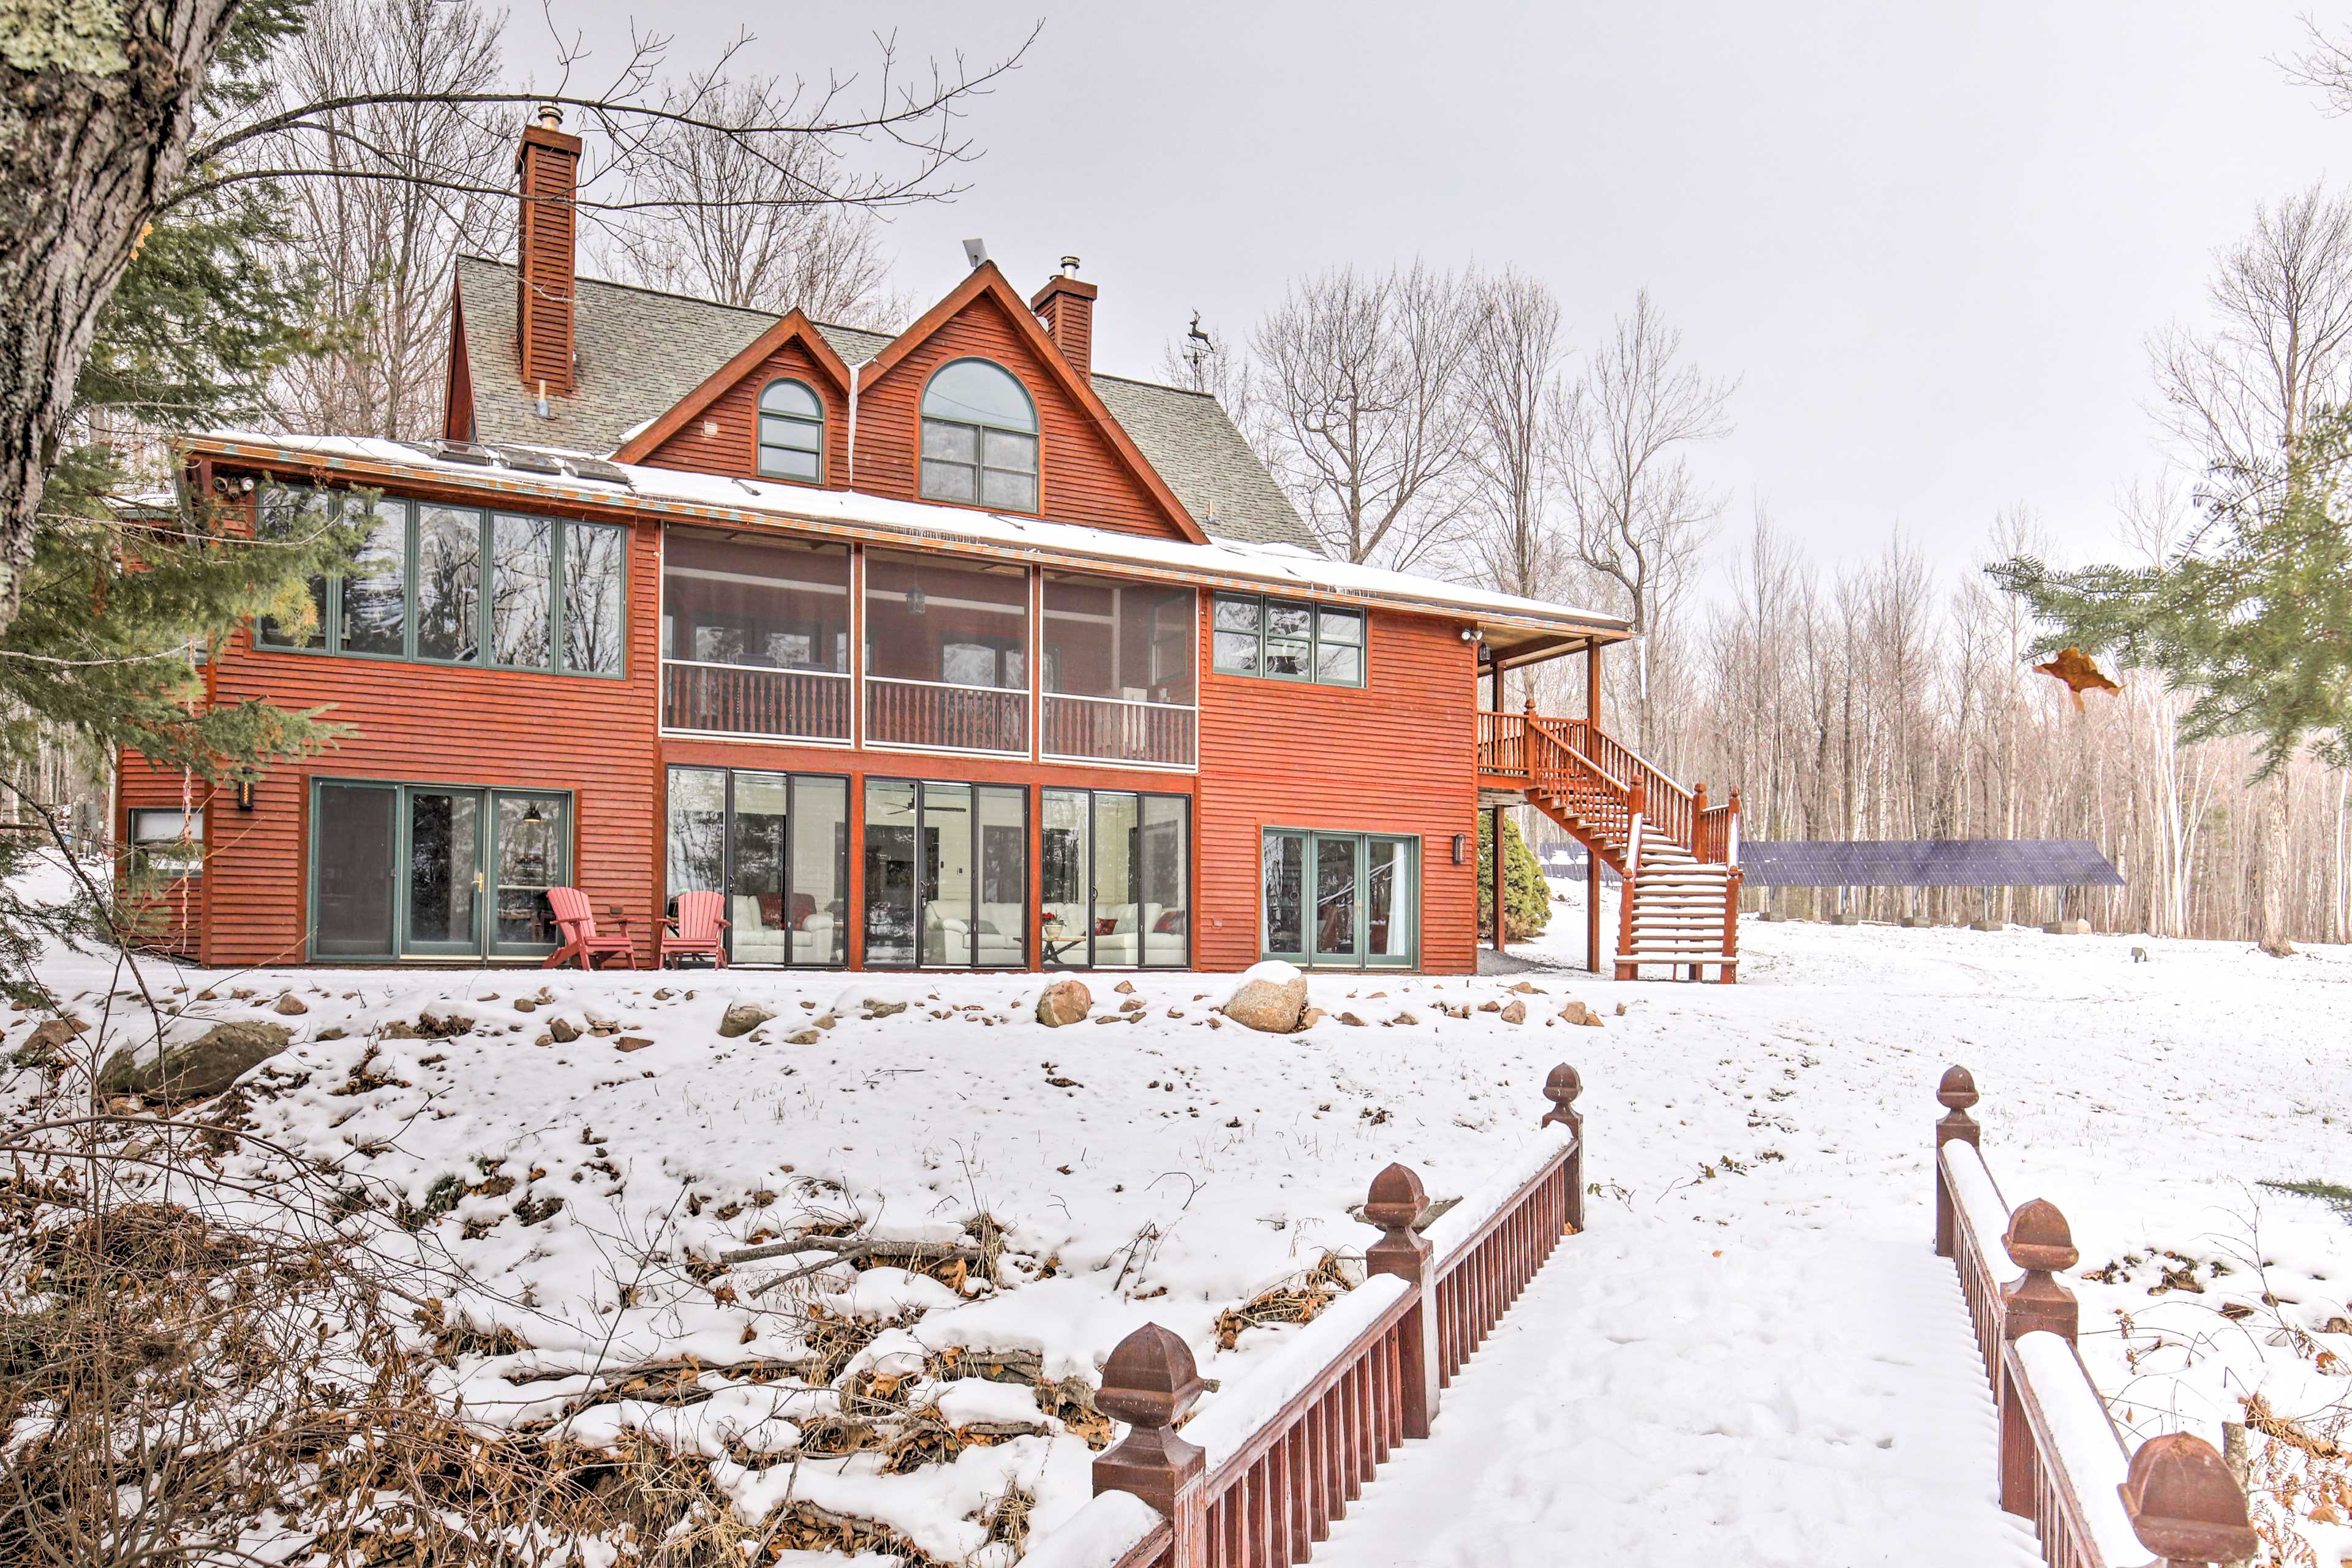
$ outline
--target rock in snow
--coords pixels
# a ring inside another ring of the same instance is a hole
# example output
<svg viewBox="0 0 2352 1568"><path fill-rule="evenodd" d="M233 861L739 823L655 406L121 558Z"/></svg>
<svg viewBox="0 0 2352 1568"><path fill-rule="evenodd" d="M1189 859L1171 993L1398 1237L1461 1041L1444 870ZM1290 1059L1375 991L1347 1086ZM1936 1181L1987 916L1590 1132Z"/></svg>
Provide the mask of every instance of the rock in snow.
<svg viewBox="0 0 2352 1568"><path fill-rule="evenodd" d="M730 1038L741 1037L775 1016L772 1011L747 1002L735 1002L728 1007L718 1028L718 1034L722 1037Z"/></svg>
<svg viewBox="0 0 2352 1568"><path fill-rule="evenodd" d="M1305 974L1296 967L1278 961L1259 963L1244 973L1240 983L1222 1009L1226 1016L1261 1033L1288 1033L1297 1029L1308 995Z"/></svg>
<svg viewBox="0 0 2352 1568"><path fill-rule="evenodd" d="M1062 979L1045 987L1037 1004L1036 1016L1039 1022L1049 1027L1065 1026L1081 1021L1087 1016L1092 1005L1091 993L1084 984L1075 979Z"/></svg>
<svg viewBox="0 0 2352 1568"><path fill-rule="evenodd" d="M167 1049L159 1058L142 1063L130 1049L118 1052L102 1068L98 1084L100 1093L175 1102L205 1099L224 1092L250 1068L283 1050L290 1040L290 1031L283 1026L263 1022L229 1022L216 1025L191 1042Z"/></svg>

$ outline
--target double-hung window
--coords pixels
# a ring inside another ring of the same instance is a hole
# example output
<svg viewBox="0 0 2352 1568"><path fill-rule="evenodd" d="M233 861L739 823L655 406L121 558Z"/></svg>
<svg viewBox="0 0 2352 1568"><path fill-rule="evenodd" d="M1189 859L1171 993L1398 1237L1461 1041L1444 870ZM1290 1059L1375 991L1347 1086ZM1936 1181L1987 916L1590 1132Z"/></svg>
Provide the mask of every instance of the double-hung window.
<svg viewBox="0 0 2352 1568"><path fill-rule="evenodd" d="M1343 686L1363 686L1366 676L1366 621L1361 610L1296 603L1255 596L1220 594L1214 599L1213 668L1219 673Z"/></svg>
<svg viewBox="0 0 2352 1568"><path fill-rule="evenodd" d="M264 615L256 621L257 647L583 675L617 676L624 672L627 536L623 526L383 498L372 505L347 492L275 487L262 495L257 530L263 541L298 539L349 514L362 534L357 555L339 578L310 578L299 608Z"/></svg>

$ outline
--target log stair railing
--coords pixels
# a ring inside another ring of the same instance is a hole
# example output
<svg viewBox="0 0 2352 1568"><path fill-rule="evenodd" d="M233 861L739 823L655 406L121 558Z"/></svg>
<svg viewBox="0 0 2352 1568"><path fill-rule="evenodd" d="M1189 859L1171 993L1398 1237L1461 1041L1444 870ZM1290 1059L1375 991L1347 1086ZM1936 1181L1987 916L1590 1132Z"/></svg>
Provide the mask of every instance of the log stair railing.
<svg viewBox="0 0 2352 1568"><path fill-rule="evenodd" d="M1935 1127L1936 1252L1953 1259L1998 1411L2000 1497L2004 1510L2032 1520L2048 1568L2135 1568L2243 1563L2259 1546L2242 1482L2210 1443L2189 1433L2161 1434L2132 1447L2116 1426L2077 1352L2078 1302L2055 1277L2079 1261L2067 1222L2055 1205L2038 1198L2010 1209L1980 1155L1980 1127L1968 1113L1979 1099L1970 1073L1957 1065L1942 1075L1937 1098L1948 1112Z"/></svg>
<svg viewBox="0 0 2352 1568"><path fill-rule="evenodd" d="M1285 1568L1306 1562L1403 1440L1427 1438L1444 1389L1565 1237L1581 1231L1584 1196L1580 1074L1563 1063L1548 1075L1543 1128L1559 1128L1423 1231L1431 1205L1415 1173L1392 1163L1371 1181L1363 1215L1384 1234L1365 1254L1369 1277L1188 1425L1187 1413L1204 1387L1184 1340L1151 1323L1121 1340L1104 1365L1096 1407L1129 1426L1123 1440L1094 1460L1094 1500L1041 1539L1023 1560L1024 1568Z"/></svg>
<svg viewBox="0 0 2352 1568"><path fill-rule="evenodd" d="M1622 980L1638 979L1643 967L1664 965L1696 981L1711 969L1726 984L1736 979L1738 887L1738 790L1722 805L1709 806L1705 784L1687 790L1610 734L1585 721L1539 716L1531 705L1523 713L1479 712L1476 770L1481 789L1516 792L1567 831L1622 879L1615 975Z"/></svg>

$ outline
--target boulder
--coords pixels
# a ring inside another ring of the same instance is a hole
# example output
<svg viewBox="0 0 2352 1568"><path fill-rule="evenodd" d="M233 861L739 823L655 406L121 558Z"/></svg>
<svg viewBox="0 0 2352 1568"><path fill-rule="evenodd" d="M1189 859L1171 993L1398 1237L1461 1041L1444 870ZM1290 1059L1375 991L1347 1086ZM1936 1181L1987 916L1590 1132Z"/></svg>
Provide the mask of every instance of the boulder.
<svg viewBox="0 0 2352 1568"><path fill-rule="evenodd" d="M282 995L274 1005L273 1011L280 1016L294 1016L307 1015L309 1008L305 1003L289 992Z"/></svg>
<svg viewBox="0 0 2352 1568"><path fill-rule="evenodd" d="M555 1042L567 1043L579 1039L581 1033L579 1026L566 1018L557 1017L550 1021L548 1032Z"/></svg>
<svg viewBox="0 0 2352 1568"><path fill-rule="evenodd" d="M1092 994L1084 984L1075 979L1062 979L1045 986L1037 1005L1036 1016L1039 1022L1046 1026L1058 1027L1076 1023L1087 1017L1092 1006Z"/></svg>
<svg viewBox="0 0 2352 1568"><path fill-rule="evenodd" d="M816 1045L823 1037L822 1032L813 1027L809 1027L795 1031L786 1037L786 1043L797 1046Z"/></svg>
<svg viewBox="0 0 2352 1568"><path fill-rule="evenodd" d="M1565 1004L1559 1016L1566 1023L1595 1027L1604 1026L1601 1016L1581 1001L1571 999Z"/></svg>
<svg viewBox="0 0 2352 1568"><path fill-rule="evenodd" d="M1500 1020L1507 1024L1515 1025L1523 1024L1527 1016L1527 1008L1524 1000L1516 998L1499 1010Z"/></svg>
<svg viewBox="0 0 2352 1568"><path fill-rule="evenodd" d="M751 1003L737 1001L728 1006L718 1027L719 1037L726 1038L740 1037L775 1016L772 1011Z"/></svg>
<svg viewBox="0 0 2352 1568"><path fill-rule="evenodd" d="M147 1100L173 1103L205 1099L225 1092L251 1068L284 1050L292 1037L287 1026L267 1022L230 1022L215 1025L195 1039L166 1049L159 1058L142 1062L129 1048L116 1053L101 1069L97 1085L101 1094L135 1095Z"/></svg>
<svg viewBox="0 0 2352 1568"><path fill-rule="evenodd" d="M1287 980L1259 976L1246 978L1222 1009L1225 1016L1255 1031L1270 1033L1289 1033L1297 1029L1307 1001L1307 989L1305 975L1294 970Z"/></svg>

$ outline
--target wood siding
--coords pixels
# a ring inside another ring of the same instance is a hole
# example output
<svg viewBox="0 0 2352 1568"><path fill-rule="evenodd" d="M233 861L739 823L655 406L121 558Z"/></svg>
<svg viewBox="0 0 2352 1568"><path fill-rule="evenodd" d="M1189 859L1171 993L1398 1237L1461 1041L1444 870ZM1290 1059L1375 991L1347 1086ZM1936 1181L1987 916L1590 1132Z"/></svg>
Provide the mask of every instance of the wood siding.
<svg viewBox="0 0 2352 1568"><path fill-rule="evenodd" d="M1065 391L993 297L982 295L911 351L877 381L860 389L855 484L862 493L918 500L920 397L930 374L953 359L975 355L1000 363L1022 382L1037 406L1041 435L1040 515L1053 521L1177 539L1184 537L1078 403Z"/></svg>
<svg viewBox="0 0 2352 1568"><path fill-rule="evenodd" d="M1359 689L1219 675L1212 670L1207 616L1199 658L1203 674L1196 857L1201 868L1196 961L1209 969L1238 970L1260 957L1260 836L1273 826L1417 836L1421 840L1421 968L1461 973L1475 967L1477 866L1452 864L1452 836L1475 833L1475 646L1461 640L1459 622L1375 611L1370 617L1368 684Z"/></svg>
<svg viewBox="0 0 2352 1568"><path fill-rule="evenodd" d="M204 812L206 837L205 850L208 865L213 852L213 835L218 831L235 841L241 830L230 797L224 793L215 802L202 780L185 780L181 773L161 770L135 752L124 755L117 778L118 819L113 832L118 844L127 847L130 841L128 826L132 811L193 809ZM193 958L197 955L205 907L207 875L200 874L169 883L139 914L155 923L148 929L148 938L154 949Z"/></svg>
<svg viewBox="0 0 2352 1568"><path fill-rule="evenodd" d="M825 414L824 489L846 489L850 465L846 398L843 391L802 344L788 342L639 461L648 467L757 479L757 405L760 394L774 380L786 376L802 382L819 396ZM705 421L718 425L715 436L703 435Z"/></svg>
<svg viewBox="0 0 2352 1568"><path fill-rule="evenodd" d="M354 730L326 754L265 773L249 814L218 802L208 815L207 928L200 956L214 965L299 963L305 957L311 780L316 777L569 790L574 801L573 880L599 908L616 903L641 914L657 872L657 527L643 523L633 531L628 580L629 633L625 676L617 679L257 650L242 634L222 656L215 676L218 700L264 700L293 710L317 708Z"/></svg>

